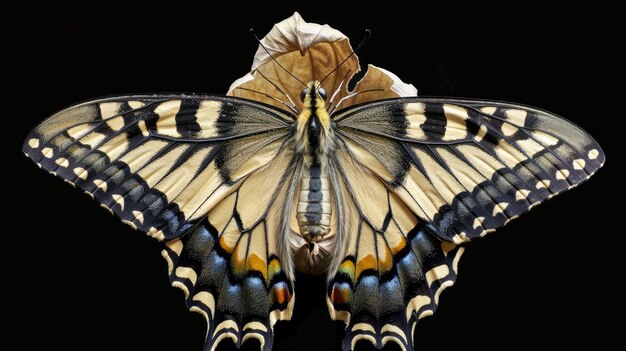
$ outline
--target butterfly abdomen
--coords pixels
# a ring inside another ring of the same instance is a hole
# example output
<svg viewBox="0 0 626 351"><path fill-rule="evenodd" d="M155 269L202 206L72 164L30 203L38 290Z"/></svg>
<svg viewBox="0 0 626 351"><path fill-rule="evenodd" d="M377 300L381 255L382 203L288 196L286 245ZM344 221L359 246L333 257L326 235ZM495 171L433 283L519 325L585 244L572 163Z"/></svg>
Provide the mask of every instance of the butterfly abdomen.
<svg viewBox="0 0 626 351"><path fill-rule="evenodd" d="M301 234L307 239L316 241L321 239L330 232L330 224L331 210L328 175L323 171L319 164L314 164L309 167L307 174L302 178L298 201L296 216Z"/></svg>

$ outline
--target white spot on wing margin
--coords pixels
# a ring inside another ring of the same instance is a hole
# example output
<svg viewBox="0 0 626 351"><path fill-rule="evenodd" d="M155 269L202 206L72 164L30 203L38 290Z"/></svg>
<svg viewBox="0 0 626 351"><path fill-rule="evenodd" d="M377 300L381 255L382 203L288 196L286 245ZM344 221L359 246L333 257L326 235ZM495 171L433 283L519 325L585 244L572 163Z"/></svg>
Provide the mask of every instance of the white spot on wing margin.
<svg viewBox="0 0 626 351"><path fill-rule="evenodd" d="M28 141L28 145L32 148L38 148L40 144L39 139L35 138L32 138Z"/></svg>

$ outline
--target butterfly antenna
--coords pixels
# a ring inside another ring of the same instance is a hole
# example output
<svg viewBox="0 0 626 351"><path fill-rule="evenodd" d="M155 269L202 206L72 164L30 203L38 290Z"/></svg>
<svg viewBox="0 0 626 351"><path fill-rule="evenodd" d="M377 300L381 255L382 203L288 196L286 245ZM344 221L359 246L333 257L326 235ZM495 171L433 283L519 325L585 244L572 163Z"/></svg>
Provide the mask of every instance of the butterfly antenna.
<svg viewBox="0 0 626 351"><path fill-rule="evenodd" d="M294 109L296 106L294 102L290 96L280 88L277 84L273 82L268 78L259 70L257 70L257 73L268 82L280 93L288 99Z"/></svg>
<svg viewBox="0 0 626 351"><path fill-rule="evenodd" d="M344 77L341 81L339 85L335 91L332 95L330 99L328 100L329 102L327 106L327 110L330 111L336 97L340 92L343 86L347 79L349 74L351 73L351 69L348 69L345 76Z"/></svg>
<svg viewBox="0 0 626 351"><path fill-rule="evenodd" d="M338 69L351 57L365 44L370 37L372 32L368 29L365 30L365 35L361 42L357 46L350 54L320 81L320 85L333 73Z"/></svg>
<svg viewBox="0 0 626 351"><path fill-rule="evenodd" d="M251 27L250 32L259 44L265 51L276 64L287 73L299 82L305 87L307 87L307 85L301 80L294 75L281 65L273 56L261 41L257 35L253 27L252 29Z"/></svg>
<svg viewBox="0 0 626 351"><path fill-rule="evenodd" d="M254 93L261 95L280 103L284 105L297 115L299 113L296 108L289 103L279 99L269 94L255 90L242 87L238 87L234 88L237 89Z"/></svg>
<svg viewBox="0 0 626 351"><path fill-rule="evenodd" d="M373 92L377 92L384 91L384 89L368 89L370 90L366 90L358 92L353 93L344 97L338 101L329 113L331 114L335 112L342 102L346 100L357 96L358 95L365 93Z"/></svg>

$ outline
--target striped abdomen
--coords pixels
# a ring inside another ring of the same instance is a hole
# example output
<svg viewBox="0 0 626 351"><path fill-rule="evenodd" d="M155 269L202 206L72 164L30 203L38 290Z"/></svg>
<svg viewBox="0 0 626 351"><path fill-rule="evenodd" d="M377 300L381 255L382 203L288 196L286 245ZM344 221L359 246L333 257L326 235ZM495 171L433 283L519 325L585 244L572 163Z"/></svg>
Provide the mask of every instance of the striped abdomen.
<svg viewBox="0 0 626 351"><path fill-rule="evenodd" d="M311 166L307 175L303 177L298 200L296 216L302 236L310 240L321 240L330 230L331 205L330 201L329 182L327 174L322 174L319 164Z"/></svg>

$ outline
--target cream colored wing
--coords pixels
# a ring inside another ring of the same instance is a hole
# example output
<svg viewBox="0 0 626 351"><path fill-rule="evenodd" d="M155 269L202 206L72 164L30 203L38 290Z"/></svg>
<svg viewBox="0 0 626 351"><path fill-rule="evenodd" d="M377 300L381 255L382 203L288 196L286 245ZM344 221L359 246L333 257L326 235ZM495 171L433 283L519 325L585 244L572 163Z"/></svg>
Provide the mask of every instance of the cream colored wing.
<svg viewBox="0 0 626 351"><path fill-rule="evenodd" d="M204 314L208 324L206 348L212 350L225 338L233 339L238 345L250 338L257 338L265 350L271 349L273 324L279 319L289 319L294 299L290 273L284 271L277 239L283 223L275 214L282 214L292 177L290 163L292 156L284 146L289 137L292 117L281 110L245 99L215 96L156 95L114 97L79 104L55 114L32 131L25 141L23 151L39 166L85 192L128 225L165 242L164 256L168 262L171 283L184 291L189 309Z"/></svg>
<svg viewBox="0 0 626 351"><path fill-rule="evenodd" d="M464 242L481 237L531 209L535 205L588 179L604 163L604 155L598 144L580 128L550 113L521 105L466 100L407 98L381 101L357 106L338 113L335 119L339 146L333 166L336 192L341 194L338 205L343 242L342 250L331 270L327 294L331 316L348 324L343 348L348 351L360 340L367 340L379 348L390 341L396 343L404 350L413 350L413 330L419 318L433 314L438 304L441 291L454 283Z"/></svg>
<svg viewBox="0 0 626 351"><path fill-rule="evenodd" d="M280 110L241 99L221 97L163 95L159 96L129 96L91 101L68 108L53 115L33 130L24 142L23 151L42 168L81 189L128 224L161 240L174 238L183 233L204 217L210 209L232 190L232 186L254 170L266 164L274 157L288 133L290 118Z"/></svg>
<svg viewBox="0 0 626 351"><path fill-rule="evenodd" d="M585 180L601 167L604 161L604 155L599 145L579 127L553 114L530 107L504 103L448 99L408 98L382 101L355 107L339 114L335 119L344 146L353 157L380 177L418 217L432 226L432 230L442 239L460 243L483 235L503 225L540 202L575 186Z"/></svg>
<svg viewBox="0 0 626 351"><path fill-rule="evenodd" d="M287 200L293 197L290 193L294 187L292 155L288 149L280 152L268 165L253 172L236 186L236 190L214 206L203 221L182 236L167 243L162 255L167 259L172 284L184 291L188 306L193 311L201 313L207 321L207 331L205 348L211 350L219 345L222 340L230 338L238 348L248 339L258 339L262 350L271 351L273 339L273 327L277 320L287 320L291 318L295 297L290 260L284 253L288 252L287 242L283 241L289 230L288 221L283 221L283 213L289 213L291 203Z"/></svg>
<svg viewBox="0 0 626 351"><path fill-rule="evenodd" d="M418 319L432 314L436 308L442 291L453 284L456 278L458 262L463 252L463 247L441 239L429 228L429 224L420 220L386 182L382 180L377 172L365 166L368 157L355 159L345 147L336 151L336 162L333 168L339 195L339 219L343 244L337 256L339 258L329 272L330 276L327 292L327 304L332 318L346 322L346 330L343 342L343 350L352 350L359 341L367 341L379 348L390 342L398 344L402 350L413 350L413 330Z"/></svg>

